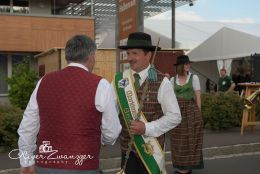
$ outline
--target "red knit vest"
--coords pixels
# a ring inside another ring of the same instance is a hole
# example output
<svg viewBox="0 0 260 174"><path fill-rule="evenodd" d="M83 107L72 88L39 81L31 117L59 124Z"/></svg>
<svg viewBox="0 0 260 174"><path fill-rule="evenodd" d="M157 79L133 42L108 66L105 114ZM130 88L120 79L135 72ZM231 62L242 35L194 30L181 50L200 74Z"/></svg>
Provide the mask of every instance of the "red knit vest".
<svg viewBox="0 0 260 174"><path fill-rule="evenodd" d="M95 106L95 95L98 84L101 78L78 67L68 67L64 69L44 76L40 84L37 94L37 100L39 108L40 122L40 128L37 141L37 148L35 161L37 166L48 168L84 170L95 170L99 168L99 155L101 139L101 120L102 116Z"/></svg>

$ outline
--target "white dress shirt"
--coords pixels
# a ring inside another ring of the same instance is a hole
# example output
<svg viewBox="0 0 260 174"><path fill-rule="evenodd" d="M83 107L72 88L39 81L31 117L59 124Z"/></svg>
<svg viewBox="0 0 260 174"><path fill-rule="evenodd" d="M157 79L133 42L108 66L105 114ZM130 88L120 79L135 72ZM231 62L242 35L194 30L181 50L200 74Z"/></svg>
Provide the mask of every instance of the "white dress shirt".
<svg viewBox="0 0 260 174"><path fill-rule="evenodd" d="M101 143L110 145L114 144L121 131L121 125L119 120L115 102L113 99L113 90L109 82L105 79L101 79L97 87L95 98L95 106L98 111L102 112L101 139ZM18 143L20 152L24 152L31 156L33 155L36 148L36 141L40 126L40 119L38 105L36 97L37 93L41 80L40 80L37 85L31 96L30 100L24 113L23 118L18 129L19 139ZM20 159L20 163L22 167L27 167L32 165L35 163L33 159L29 159L22 156ZM74 66L79 67L87 71L89 70L84 66L80 64L76 63L71 63L67 66Z"/></svg>
<svg viewBox="0 0 260 174"><path fill-rule="evenodd" d="M145 133L144 135L152 137L157 137L167 132L177 126L181 121L181 116L179 106L174 92L171 84L168 78L166 77L165 77L162 82L159 88L157 98L158 101L161 106L164 115L160 118L151 122L149 122L145 123ZM138 73L140 77L140 85L142 85L148 76L148 71L150 67L150 64L147 68L142 71ZM132 74L136 73L136 72L132 70ZM115 96L115 100L116 98L116 94L114 94Z"/></svg>

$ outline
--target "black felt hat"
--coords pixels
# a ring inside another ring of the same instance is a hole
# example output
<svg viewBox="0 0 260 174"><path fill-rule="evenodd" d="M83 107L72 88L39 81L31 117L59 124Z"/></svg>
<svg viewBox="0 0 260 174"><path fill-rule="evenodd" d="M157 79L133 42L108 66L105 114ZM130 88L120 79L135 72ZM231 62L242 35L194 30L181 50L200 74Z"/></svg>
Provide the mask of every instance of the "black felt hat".
<svg viewBox="0 0 260 174"><path fill-rule="evenodd" d="M156 48L156 46L152 45L151 35L150 37L150 35L143 32L136 32L129 34L127 42L127 44L122 46L118 46L118 48L126 50L127 49L132 49L137 48L149 50L154 51ZM157 50L159 50L162 48L158 47Z"/></svg>
<svg viewBox="0 0 260 174"><path fill-rule="evenodd" d="M173 65L179 65L189 63L193 63L188 59L190 58L186 55L181 55L177 57L177 61L176 64Z"/></svg>

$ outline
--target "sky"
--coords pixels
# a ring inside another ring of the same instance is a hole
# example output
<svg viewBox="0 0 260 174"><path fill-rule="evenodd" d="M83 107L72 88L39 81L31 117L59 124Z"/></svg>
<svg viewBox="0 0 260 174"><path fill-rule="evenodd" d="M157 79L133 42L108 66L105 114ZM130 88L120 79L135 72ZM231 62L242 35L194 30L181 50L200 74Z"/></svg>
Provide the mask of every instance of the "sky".
<svg viewBox="0 0 260 174"><path fill-rule="evenodd" d="M185 5L176 9L176 20L193 21L206 21L223 22L246 23L260 23L260 0L196 0L193 6ZM171 18L171 11L163 13L152 18L159 19L167 19Z"/></svg>

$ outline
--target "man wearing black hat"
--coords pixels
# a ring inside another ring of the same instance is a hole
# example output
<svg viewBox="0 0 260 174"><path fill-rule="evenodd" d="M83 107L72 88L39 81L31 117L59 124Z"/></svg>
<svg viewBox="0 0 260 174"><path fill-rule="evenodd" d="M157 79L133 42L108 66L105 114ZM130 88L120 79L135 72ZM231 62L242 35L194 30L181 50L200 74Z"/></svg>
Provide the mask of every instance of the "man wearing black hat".
<svg viewBox="0 0 260 174"><path fill-rule="evenodd" d="M164 75L156 71L152 65L150 65L150 60L156 47L152 45L151 36L142 32L135 32L130 34L126 45L117 47L121 49L127 50L127 59L130 65L130 69L115 75L114 86L116 92L117 100L121 110L120 119L123 128L120 137L120 141L122 153L122 158L121 165L126 174L144 174L148 173L157 174L165 172L164 159L164 134L178 125L182 121L178 104L170 82ZM133 135L133 145L129 149L130 135ZM144 89L146 85L148 82L148 88ZM130 151L129 156L127 151ZM158 46L157 49L161 49Z"/></svg>

